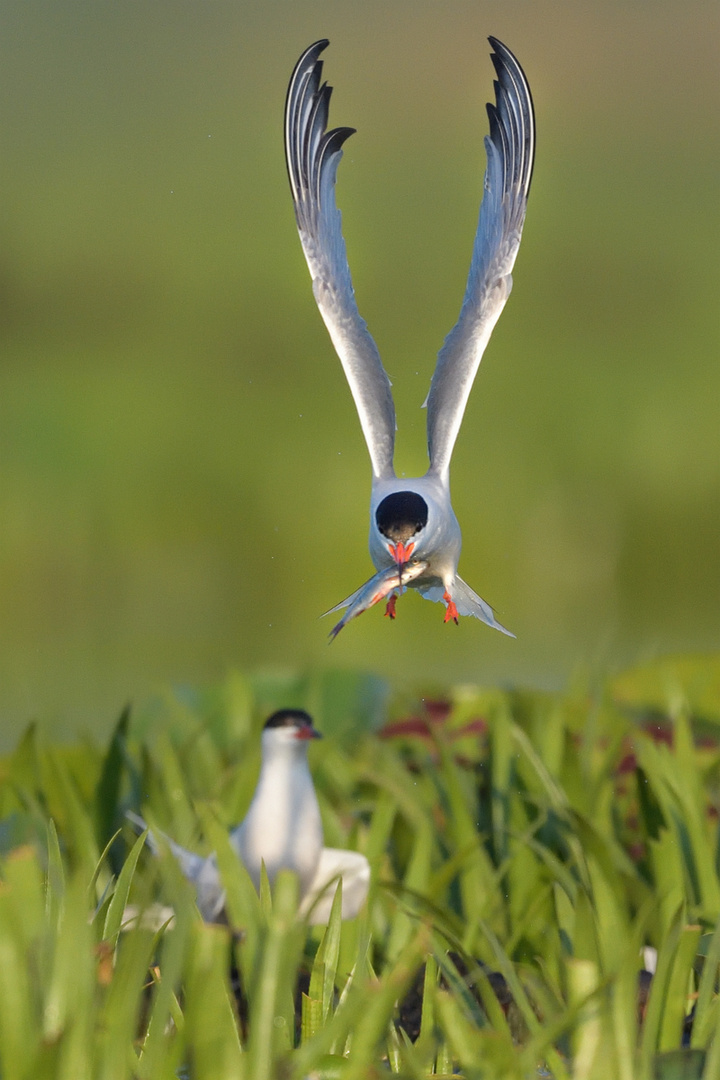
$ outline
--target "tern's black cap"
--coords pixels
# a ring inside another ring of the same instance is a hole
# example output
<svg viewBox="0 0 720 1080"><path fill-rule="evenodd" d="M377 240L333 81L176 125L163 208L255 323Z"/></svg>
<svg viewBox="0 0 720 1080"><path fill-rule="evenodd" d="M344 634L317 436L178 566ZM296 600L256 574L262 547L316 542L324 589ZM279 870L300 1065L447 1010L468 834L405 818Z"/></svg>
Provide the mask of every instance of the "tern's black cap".
<svg viewBox="0 0 720 1080"><path fill-rule="evenodd" d="M423 497L412 491L401 491L391 493L382 500L376 511L376 523L379 530L384 536L394 541L401 540L405 541L422 529L428 523L428 505Z"/></svg>
<svg viewBox="0 0 720 1080"><path fill-rule="evenodd" d="M270 716L264 725L264 729L272 728L291 727L306 729L313 732L316 737L320 737L320 733L315 730L312 719L308 713L303 710L297 709L284 709L277 711Z"/></svg>

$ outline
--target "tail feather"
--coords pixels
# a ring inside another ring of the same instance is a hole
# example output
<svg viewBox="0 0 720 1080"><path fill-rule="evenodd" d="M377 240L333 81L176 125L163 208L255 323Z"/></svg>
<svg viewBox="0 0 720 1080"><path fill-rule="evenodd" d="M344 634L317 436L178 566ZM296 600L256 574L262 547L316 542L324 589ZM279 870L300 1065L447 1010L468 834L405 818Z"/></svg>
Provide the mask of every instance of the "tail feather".
<svg viewBox="0 0 720 1080"><path fill-rule="evenodd" d="M460 577L456 575L452 590L452 597L460 616L473 616L493 628L512 638L516 636L498 621L491 606L474 592ZM441 585L427 587L422 587L418 589L423 597L434 602L444 602L445 587Z"/></svg>

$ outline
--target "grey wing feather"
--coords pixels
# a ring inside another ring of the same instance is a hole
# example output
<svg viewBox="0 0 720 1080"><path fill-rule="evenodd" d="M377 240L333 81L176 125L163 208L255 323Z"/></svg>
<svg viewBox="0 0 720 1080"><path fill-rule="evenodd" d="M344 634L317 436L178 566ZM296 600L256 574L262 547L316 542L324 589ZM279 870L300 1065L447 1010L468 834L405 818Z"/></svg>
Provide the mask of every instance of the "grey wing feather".
<svg viewBox="0 0 720 1080"><path fill-rule="evenodd" d="M164 833L151 829L143 818L131 811L126 811L126 817L140 833L147 830L146 841L154 856L162 854L163 844L167 845L180 866L184 876L191 881L196 881L206 860L202 857L182 847Z"/></svg>
<svg viewBox="0 0 720 1080"><path fill-rule="evenodd" d="M146 841L154 856L161 855L166 844L177 862L184 877L195 887L197 907L205 921L213 921L218 918L224 906L225 897L215 856L203 857L184 848L162 832L151 829L142 817L128 810L126 816L141 833L148 829Z"/></svg>
<svg viewBox="0 0 720 1080"><path fill-rule="evenodd" d="M344 142L355 129L347 128L326 129L332 88L325 83L321 85L322 63L318 58L329 42L322 39L309 47L299 59L290 81L285 107L285 140L286 160L300 237L313 282L315 298L349 382L371 458L374 474L378 477L393 476L393 454L395 430L395 414L390 382L383 368L377 347L357 309L341 226L341 216L335 202L335 180Z"/></svg>
<svg viewBox="0 0 720 1080"><path fill-rule="evenodd" d="M488 625L513 638L516 636L498 621L491 606L474 592L463 579L456 575L452 590L452 596L460 616L473 616ZM444 602L445 586L422 587L418 590L424 598L434 602Z"/></svg>
<svg viewBox="0 0 720 1080"><path fill-rule="evenodd" d="M495 84L496 104L487 104L491 134L485 138L487 161L483 196L467 285L459 318L440 350L427 401L428 447L431 471L447 477L450 460L472 385L486 345L511 291L512 283L511 272L519 249L534 161L535 139L534 113L530 89L522 69L510 50L495 38L489 37L494 51L491 55L497 74Z"/></svg>

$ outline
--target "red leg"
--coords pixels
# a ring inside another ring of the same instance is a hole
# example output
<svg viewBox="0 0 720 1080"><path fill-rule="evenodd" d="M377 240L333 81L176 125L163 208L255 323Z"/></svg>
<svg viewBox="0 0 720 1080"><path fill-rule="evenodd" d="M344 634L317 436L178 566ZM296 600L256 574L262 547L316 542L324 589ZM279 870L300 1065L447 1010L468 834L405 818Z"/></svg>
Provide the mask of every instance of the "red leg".
<svg viewBox="0 0 720 1080"><path fill-rule="evenodd" d="M453 620L457 626L459 620L457 608L449 593L447 591L443 594L443 598L446 602L447 606L444 619L444 623L446 623Z"/></svg>
<svg viewBox="0 0 720 1080"><path fill-rule="evenodd" d="M392 620L396 619L396 605L397 595L393 592L387 602L384 615Z"/></svg>

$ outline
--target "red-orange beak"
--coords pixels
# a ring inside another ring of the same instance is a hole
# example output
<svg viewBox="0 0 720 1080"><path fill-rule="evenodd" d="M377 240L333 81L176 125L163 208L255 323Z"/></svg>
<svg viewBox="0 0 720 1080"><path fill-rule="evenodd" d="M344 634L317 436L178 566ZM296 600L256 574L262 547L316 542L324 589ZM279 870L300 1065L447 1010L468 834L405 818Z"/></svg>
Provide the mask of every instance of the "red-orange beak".
<svg viewBox="0 0 720 1080"><path fill-rule="evenodd" d="M391 555L397 564L400 570L408 563L416 543L411 542L406 545L400 540L396 545L389 544L388 549Z"/></svg>
<svg viewBox="0 0 720 1080"><path fill-rule="evenodd" d="M322 737L321 733L312 727L308 726L302 726L295 732L295 738L299 740L309 740L318 739Z"/></svg>

